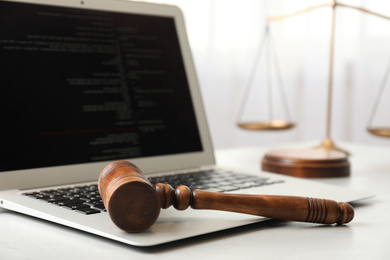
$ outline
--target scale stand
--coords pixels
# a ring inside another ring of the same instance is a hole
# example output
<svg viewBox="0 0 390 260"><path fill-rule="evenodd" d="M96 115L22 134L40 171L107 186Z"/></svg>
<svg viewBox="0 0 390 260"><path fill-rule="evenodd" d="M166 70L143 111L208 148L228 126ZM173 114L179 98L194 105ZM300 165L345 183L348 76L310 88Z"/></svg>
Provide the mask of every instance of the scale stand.
<svg viewBox="0 0 390 260"><path fill-rule="evenodd" d="M354 9L368 13L386 19L390 18L377 13L372 12L365 9L339 3L334 0L329 4L325 4L308 8L291 14L277 17L272 17L267 20L272 21L276 21L280 20L316 9L324 7L332 7L332 21L330 49L329 72L327 110L327 122L326 137L320 145L316 147L304 149L295 149L275 150L266 153L262 160L261 165L262 170L277 173L298 177L316 178L339 177L350 176L350 164L348 160L349 153L341 148L338 148L330 138L332 98L333 75L334 42L335 20L335 12L336 6L340 6Z"/></svg>

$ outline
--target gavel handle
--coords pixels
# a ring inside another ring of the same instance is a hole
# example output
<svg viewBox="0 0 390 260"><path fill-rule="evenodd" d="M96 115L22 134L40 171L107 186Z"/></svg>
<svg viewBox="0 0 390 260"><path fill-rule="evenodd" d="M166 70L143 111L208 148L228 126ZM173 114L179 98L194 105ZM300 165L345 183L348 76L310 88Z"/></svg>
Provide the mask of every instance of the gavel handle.
<svg viewBox="0 0 390 260"><path fill-rule="evenodd" d="M162 192L160 188L169 189L168 187L162 188L161 184L157 184L156 189L160 196L164 193L165 198L162 204L162 208L167 208L170 204L179 210L183 210L190 206L194 209L203 209L227 211L254 215L284 220L328 224L344 224L350 222L354 216L354 210L351 205L343 202L338 202L331 200L292 196L258 195L242 195L238 194L218 193L199 190L190 191L188 187L184 186L178 186L174 191L174 198L168 196L168 202L165 194L171 193L167 190Z"/></svg>

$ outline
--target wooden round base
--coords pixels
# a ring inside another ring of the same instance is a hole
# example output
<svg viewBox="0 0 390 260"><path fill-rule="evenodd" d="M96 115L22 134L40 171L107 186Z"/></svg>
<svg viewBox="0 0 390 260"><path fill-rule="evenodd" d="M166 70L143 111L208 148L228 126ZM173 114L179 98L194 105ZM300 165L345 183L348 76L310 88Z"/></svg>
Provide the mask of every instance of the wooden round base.
<svg viewBox="0 0 390 260"><path fill-rule="evenodd" d="M348 155L342 152L323 148L309 148L307 149L296 149L276 150L266 153L261 163L263 172L265 171L298 177L311 178L319 178L342 177L350 175L350 164L348 161Z"/></svg>

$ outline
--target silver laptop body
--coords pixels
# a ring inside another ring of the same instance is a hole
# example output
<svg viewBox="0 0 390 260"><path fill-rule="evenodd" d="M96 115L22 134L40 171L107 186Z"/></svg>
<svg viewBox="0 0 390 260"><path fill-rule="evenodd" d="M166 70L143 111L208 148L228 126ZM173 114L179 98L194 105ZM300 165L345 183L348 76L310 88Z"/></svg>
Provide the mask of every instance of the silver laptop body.
<svg viewBox="0 0 390 260"><path fill-rule="evenodd" d="M162 210L158 221L146 232L131 234L123 232L112 223L107 213L84 215L25 196L21 194L39 190L97 183L100 172L107 164L115 160L129 160L141 168L146 176L151 176L212 169L216 167L203 105L181 11L173 6L114 0L60 0L6 1L0 0L0 113L3 123L0 132L1 159L0 166L0 206L18 212L50 221L135 246L150 246L266 220L265 218L234 213L188 210L181 212L172 209ZM240 169L236 171L277 180L277 184L237 191L241 193L298 195L325 198L349 202L371 197L371 194L268 173L250 172Z"/></svg>

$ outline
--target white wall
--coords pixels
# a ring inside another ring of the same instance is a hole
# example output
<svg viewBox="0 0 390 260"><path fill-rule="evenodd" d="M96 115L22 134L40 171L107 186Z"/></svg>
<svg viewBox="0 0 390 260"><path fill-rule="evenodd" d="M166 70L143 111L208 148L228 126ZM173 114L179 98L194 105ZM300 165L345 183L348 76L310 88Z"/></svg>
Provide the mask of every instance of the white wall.
<svg viewBox="0 0 390 260"><path fill-rule="evenodd" d="M193 53L215 148L222 148L239 146L314 140L322 141L325 136L326 106L328 79L330 28L330 8L325 8L270 24L275 40L274 48L277 52L291 114L297 125L294 129L282 132L249 132L236 127L238 113L253 64L255 55L262 39L267 17L289 13L311 6L331 2L330 0L268 0L155 0L149 2L160 2L178 5L184 11L190 43ZM387 65L390 61L390 21L356 11L340 7L337 11L335 47L333 111L332 116L332 140L342 140L390 146L390 138L383 138L370 135L366 130L369 117ZM389 79L375 118L374 124L390 127L390 81ZM390 17L390 2L381 0L345 0L344 3L366 8ZM258 84L254 88L258 93L250 96L258 96L259 104L268 104L264 93L259 93L267 88L263 74L267 74L264 52L254 81ZM249 118L254 109L249 102L245 116ZM267 113L264 107L258 109L259 117L265 117Z"/></svg>

